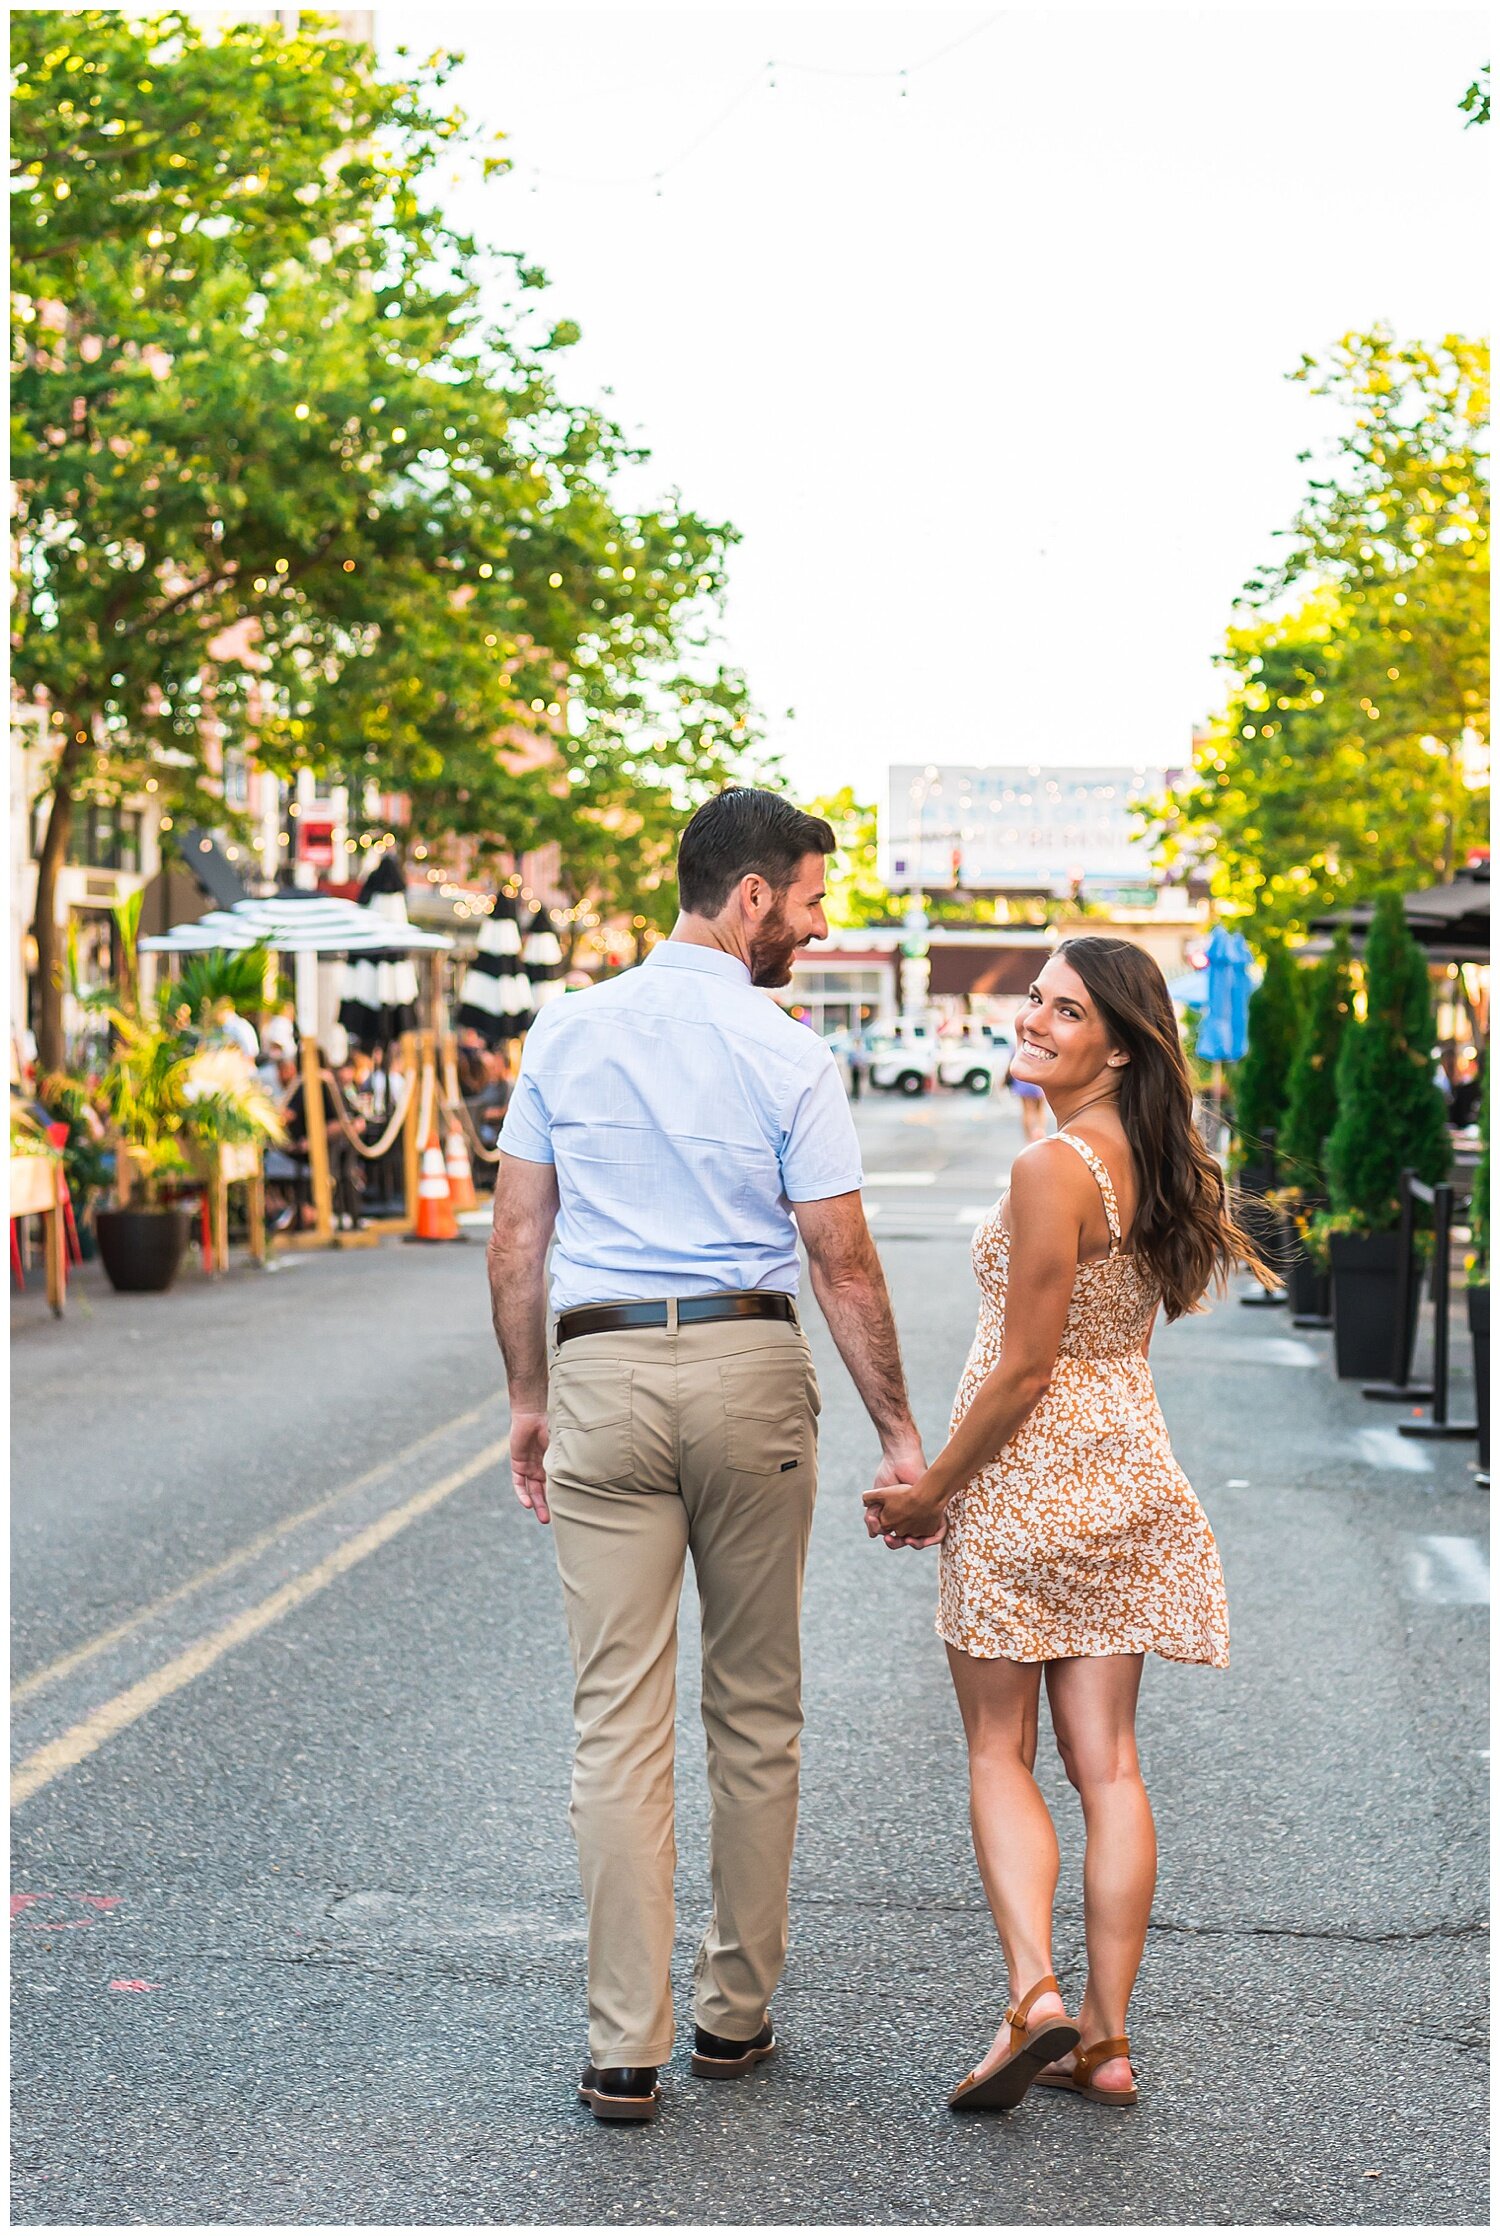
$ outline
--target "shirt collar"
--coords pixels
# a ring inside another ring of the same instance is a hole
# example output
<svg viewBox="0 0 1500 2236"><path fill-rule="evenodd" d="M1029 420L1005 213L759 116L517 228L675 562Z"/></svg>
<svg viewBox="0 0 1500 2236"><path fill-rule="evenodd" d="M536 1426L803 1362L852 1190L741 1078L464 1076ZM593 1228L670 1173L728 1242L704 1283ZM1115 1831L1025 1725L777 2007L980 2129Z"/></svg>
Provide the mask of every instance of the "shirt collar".
<svg viewBox="0 0 1500 2236"><path fill-rule="evenodd" d="M661 940L651 949L645 959L645 967L655 966L700 971L742 985L751 984L750 970L740 959L721 950L683 941Z"/></svg>

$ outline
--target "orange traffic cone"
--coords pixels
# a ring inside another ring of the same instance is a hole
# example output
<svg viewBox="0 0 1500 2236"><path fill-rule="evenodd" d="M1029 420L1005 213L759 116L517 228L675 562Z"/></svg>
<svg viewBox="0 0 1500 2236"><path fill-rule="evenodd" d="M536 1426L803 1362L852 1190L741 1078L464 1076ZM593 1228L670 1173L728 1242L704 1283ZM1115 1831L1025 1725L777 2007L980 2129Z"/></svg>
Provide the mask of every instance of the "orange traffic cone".
<svg viewBox="0 0 1500 2236"><path fill-rule="evenodd" d="M434 1128L423 1151L418 1185L415 1229L410 1239L425 1242L443 1242L461 1239L452 1206L443 1155Z"/></svg>
<svg viewBox="0 0 1500 2236"><path fill-rule="evenodd" d="M451 1207L455 1213L477 1209L477 1195L460 1122L455 1117L450 1123L445 1145L445 1168Z"/></svg>

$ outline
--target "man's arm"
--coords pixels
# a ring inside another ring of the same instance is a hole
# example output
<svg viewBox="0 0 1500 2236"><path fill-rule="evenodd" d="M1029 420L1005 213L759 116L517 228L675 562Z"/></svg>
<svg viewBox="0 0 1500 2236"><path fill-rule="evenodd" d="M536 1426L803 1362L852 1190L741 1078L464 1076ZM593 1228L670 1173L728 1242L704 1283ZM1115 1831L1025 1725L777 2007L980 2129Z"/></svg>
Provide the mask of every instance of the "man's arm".
<svg viewBox="0 0 1500 2236"><path fill-rule="evenodd" d="M879 1436L884 1457L877 1481L884 1483L913 1482L926 1470L920 1440L912 1415L886 1283L866 1221L858 1190L838 1196L791 1205L808 1256L813 1289L838 1349Z"/></svg>
<svg viewBox="0 0 1500 2236"><path fill-rule="evenodd" d="M487 1252L493 1323L505 1363L511 1416L510 1451L514 1487L519 1500L543 1523L548 1522L544 1465L547 1442L547 1374L545 1264L559 1202L555 1167L501 1154L495 1190L493 1219Z"/></svg>

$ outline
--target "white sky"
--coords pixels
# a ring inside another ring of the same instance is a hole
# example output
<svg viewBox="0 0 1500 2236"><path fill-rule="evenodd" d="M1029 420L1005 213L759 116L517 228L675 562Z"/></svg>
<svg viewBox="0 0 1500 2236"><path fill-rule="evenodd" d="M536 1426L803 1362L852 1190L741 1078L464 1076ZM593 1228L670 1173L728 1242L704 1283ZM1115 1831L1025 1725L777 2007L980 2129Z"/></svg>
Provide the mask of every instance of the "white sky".
<svg viewBox="0 0 1500 2236"><path fill-rule="evenodd" d="M1290 515L1306 474L1296 458L1334 415L1282 377L1302 354L1378 317L1417 337L1484 328L1486 132L1466 131L1454 105L1489 50L1484 14L1426 8L918 10L736 8L697 3L691 10L382 6L379 40L465 51L455 93L472 115L507 134L514 174L448 205L478 235L545 265L557 315L577 319L585 338L558 366L570 391L599 396L653 450L652 483L741 528L725 627L726 656L745 668L794 787L881 794L889 761L1178 763L1219 686L1211 665L1234 596ZM678 162L772 58L782 67ZM906 68L963 39L908 80L821 74Z"/></svg>

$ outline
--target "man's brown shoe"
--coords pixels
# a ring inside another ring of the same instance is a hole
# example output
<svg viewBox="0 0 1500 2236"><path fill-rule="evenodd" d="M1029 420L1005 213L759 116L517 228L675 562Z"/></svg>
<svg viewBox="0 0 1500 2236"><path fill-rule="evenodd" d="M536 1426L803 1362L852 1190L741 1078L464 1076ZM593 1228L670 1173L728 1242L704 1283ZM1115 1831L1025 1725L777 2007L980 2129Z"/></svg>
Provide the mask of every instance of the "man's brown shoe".
<svg viewBox="0 0 1500 2236"><path fill-rule="evenodd" d="M655 2119L660 2099L656 2067L598 2068L586 2063L578 2088L579 2099L590 2104L595 2118L602 2121L641 2122Z"/></svg>
<svg viewBox="0 0 1500 2236"><path fill-rule="evenodd" d="M736 2041L718 2036L700 2027L695 2028L695 2043L691 2063L693 2073L702 2077L723 2078L739 2076L775 2052L776 2043L769 2015L759 2033L750 2042Z"/></svg>

